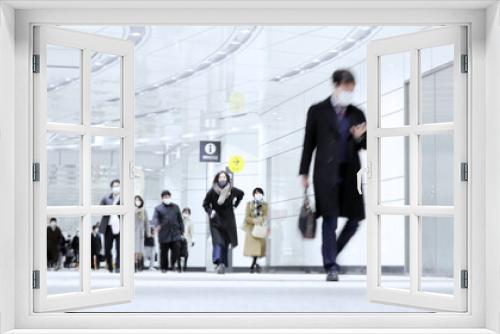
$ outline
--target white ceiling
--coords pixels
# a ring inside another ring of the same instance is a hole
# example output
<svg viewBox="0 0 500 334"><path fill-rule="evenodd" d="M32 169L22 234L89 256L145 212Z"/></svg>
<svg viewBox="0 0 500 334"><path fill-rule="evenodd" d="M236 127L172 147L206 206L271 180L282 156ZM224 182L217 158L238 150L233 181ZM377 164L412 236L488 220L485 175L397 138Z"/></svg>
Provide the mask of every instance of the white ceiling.
<svg viewBox="0 0 500 334"><path fill-rule="evenodd" d="M241 126L241 131L256 131L256 126L249 128L248 124L257 125L261 120L260 114L270 111L274 107L313 86L328 80L334 68L351 66L365 59L365 44L370 40L412 32L424 28L420 27L295 26L267 26L253 27L231 26L189 26L105 27L88 26L71 28L91 33L132 40L136 43L135 66L136 108L136 137L139 150L168 150L175 145L198 140L197 136L217 136ZM94 69L92 94L97 97L93 113L97 123L112 124L116 121L116 94L113 88L113 75L118 70L118 62L96 57L92 60ZM49 99L58 106L59 118L67 118L77 82L68 80L76 71L69 65L67 69L57 68L57 75L49 77L49 87L56 86L60 88L49 92ZM324 56L333 49L342 49L346 42L350 47L335 57L319 64L310 70L280 82L272 80ZM209 60L236 41L242 36L250 37L233 52L227 52L224 59L217 61ZM67 51L61 50L60 57L55 57L49 67L62 64L68 65ZM353 41L360 29L370 32L365 38ZM169 83L170 78L179 77L193 69L184 80ZM210 67L195 71L208 60ZM277 119L288 116L275 114Z"/></svg>

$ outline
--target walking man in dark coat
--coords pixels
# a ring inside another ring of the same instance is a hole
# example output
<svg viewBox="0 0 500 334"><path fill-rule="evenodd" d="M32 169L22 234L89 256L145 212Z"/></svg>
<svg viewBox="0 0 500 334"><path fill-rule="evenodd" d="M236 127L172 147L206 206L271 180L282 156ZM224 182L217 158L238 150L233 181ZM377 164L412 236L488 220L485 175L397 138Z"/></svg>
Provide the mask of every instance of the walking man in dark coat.
<svg viewBox="0 0 500 334"><path fill-rule="evenodd" d="M169 267L168 253L171 253L171 268L173 271L176 264L177 266L177 271L181 272L180 256L181 240L184 233L184 227L183 218L179 206L171 201L171 193L167 190L165 190L161 193L162 203L155 208L153 219L153 225L157 228L160 247L160 264L163 273L166 273Z"/></svg>
<svg viewBox="0 0 500 334"><path fill-rule="evenodd" d="M309 185L309 173L313 152L316 151L315 158L313 179L317 217L323 217L322 230L322 248L323 264L327 274L327 281L338 281L338 275L339 267L336 261L336 257L355 233L361 220L365 218L363 198L357 191L357 173L361 167L358 152L361 148L366 149L366 120L362 111L351 104L353 91L355 87L355 78L349 70L337 70L332 74L333 94L323 101L310 107L307 116L303 149L299 173L302 178L303 186L307 189ZM345 217L349 220L336 240L337 217Z"/></svg>
<svg viewBox="0 0 500 334"><path fill-rule="evenodd" d="M57 224L56 218L52 217L50 220L50 224L47 228L47 268L55 268L59 269L59 261L60 257L61 247L64 243L64 237L61 230Z"/></svg>

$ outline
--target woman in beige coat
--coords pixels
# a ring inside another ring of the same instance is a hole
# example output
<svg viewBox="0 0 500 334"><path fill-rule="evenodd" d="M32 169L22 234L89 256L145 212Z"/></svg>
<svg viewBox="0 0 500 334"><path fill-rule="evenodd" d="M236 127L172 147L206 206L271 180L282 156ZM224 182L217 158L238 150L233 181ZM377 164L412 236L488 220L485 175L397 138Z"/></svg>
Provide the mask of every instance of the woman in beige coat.
<svg viewBox="0 0 500 334"><path fill-rule="evenodd" d="M252 231L256 225L267 226L268 212L268 204L263 200L264 192L261 188L255 188L252 193L254 198L253 200L247 203L246 208L245 221L243 226L246 234L244 245L244 255L247 256L252 257L253 259L250 269L250 273L261 273L261 268L257 261L258 258L266 256L266 238L258 238L252 235Z"/></svg>

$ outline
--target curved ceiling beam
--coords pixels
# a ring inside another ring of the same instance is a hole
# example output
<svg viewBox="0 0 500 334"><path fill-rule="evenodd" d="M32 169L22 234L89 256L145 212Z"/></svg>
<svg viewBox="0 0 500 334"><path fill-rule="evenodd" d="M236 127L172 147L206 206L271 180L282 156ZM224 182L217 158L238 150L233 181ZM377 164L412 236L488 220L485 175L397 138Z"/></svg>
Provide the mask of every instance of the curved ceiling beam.
<svg viewBox="0 0 500 334"><path fill-rule="evenodd" d="M350 33L332 48L311 60L296 67L280 75L278 75L270 79L270 81L277 82L282 82L304 74L318 67L326 64L351 51L363 41L367 39L377 31L378 31L378 27L374 26L363 26L354 28Z"/></svg>
<svg viewBox="0 0 500 334"><path fill-rule="evenodd" d="M133 26L123 31L121 38L125 39L134 43L135 47L139 47L144 44L150 35L150 28L142 26ZM119 58L117 56L109 54L102 54L94 53L91 58L92 73L98 73L102 71L111 66L117 62ZM80 80L80 76L76 76L78 77L67 78L58 82L49 85L47 91L49 92L60 89L67 85Z"/></svg>
<svg viewBox="0 0 500 334"><path fill-rule="evenodd" d="M136 91L136 95L142 95L154 91L163 87L172 85L189 78L206 70L215 65L219 64L233 55L251 40L256 34L258 30L258 26L237 26L231 36L214 52L205 58L197 65L183 70L172 76L166 79L144 87Z"/></svg>

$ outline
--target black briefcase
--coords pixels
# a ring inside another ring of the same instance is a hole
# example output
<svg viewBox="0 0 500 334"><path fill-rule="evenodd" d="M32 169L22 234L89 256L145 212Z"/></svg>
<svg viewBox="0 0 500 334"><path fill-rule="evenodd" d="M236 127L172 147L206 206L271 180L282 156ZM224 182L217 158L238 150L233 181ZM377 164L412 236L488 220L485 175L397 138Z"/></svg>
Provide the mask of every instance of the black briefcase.
<svg viewBox="0 0 500 334"><path fill-rule="evenodd" d="M316 218L315 214L310 205L309 199L307 195L307 189L304 194L304 200L300 212L298 226L301 233L304 239L314 239L316 234L316 229L317 225Z"/></svg>

